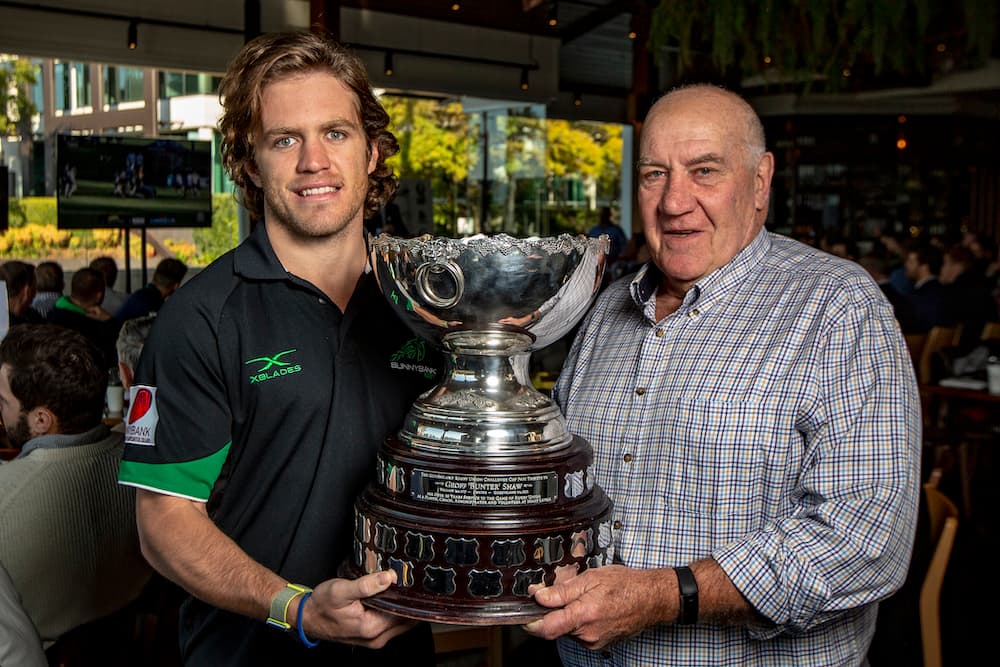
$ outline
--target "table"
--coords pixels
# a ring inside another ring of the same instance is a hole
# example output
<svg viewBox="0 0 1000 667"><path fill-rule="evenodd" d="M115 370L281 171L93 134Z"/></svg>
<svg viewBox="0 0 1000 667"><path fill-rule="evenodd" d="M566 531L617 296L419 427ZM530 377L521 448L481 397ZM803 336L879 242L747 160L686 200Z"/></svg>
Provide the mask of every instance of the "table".
<svg viewBox="0 0 1000 667"><path fill-rule="evenodd" d="M944 386L933 384L920 384L920 391L923 415L925 443L929 441L936 446L954 448L958 456L958 468L962 497L963 514L970 516L972 509L972 476L976 447L1000 444L1000 395L981 390Z"/></svg>

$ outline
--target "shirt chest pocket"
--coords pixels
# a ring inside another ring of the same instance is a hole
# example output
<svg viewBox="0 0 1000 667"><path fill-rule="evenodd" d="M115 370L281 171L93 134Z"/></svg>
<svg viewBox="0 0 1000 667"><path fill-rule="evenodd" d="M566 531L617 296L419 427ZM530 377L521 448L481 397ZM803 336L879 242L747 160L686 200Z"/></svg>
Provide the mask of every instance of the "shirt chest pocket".
<svg viewBox="0 0 1000 667"><path fill-rule="evenodd" d="M761 516L762 509L783 485L784 471L788 463L790 438L796 437L790 421L776 402L714 400L679 398L666 404L652 441L662 464L655 471L666 510L692 516L729 517L735 522L750 521Z"/></svg>

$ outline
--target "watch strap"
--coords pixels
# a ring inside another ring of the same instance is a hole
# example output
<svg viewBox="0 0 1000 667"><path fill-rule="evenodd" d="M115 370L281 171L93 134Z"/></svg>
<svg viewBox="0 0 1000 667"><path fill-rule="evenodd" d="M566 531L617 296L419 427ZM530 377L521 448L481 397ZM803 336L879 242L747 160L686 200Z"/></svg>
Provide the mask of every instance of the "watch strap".
<svg viewBox="0 0 1000 667"><path fill-rule="evenodd" d="M681 566L674 568L678 580L680 601L678 621L678 625L693 625L697 623L698 617L698 584L690 568L686 566Z"/></svg>
<svg viewBox="0 0 1000 667"><path fill-rule="evenodd" d="M301 585L289 583L276 594L271 603L268 617L266 621L267 624L285 631L289 631L292 627L287 618L288 610L293 599L298 596L312 591L312 589Z"/></svg>

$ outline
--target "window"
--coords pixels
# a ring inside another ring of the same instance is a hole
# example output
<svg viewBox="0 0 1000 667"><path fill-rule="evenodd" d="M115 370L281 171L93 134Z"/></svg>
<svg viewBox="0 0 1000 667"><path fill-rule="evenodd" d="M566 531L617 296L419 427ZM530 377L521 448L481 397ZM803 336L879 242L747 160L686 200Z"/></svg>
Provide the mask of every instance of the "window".
<svg viewBox="0 0 1000 667"><path fill-rule="evenodd" d="M54 76L55 108L62 111L72 111L79 108L91 106L91 90L89 66L83 63L61 62L56 62L54 66Z"/></svg>
<svg viewBox="0 0 1000 667"><path fill-rule="evenodd" d="M109 106L116 106L123 103L134 102L140 102L144 100L144 71L140 68L109 66L105 66L103 75L104 79L104 105Z"/></svg>
<svg viewBox="0 0 1000 667"><path fill-rule="evenodd" d="M203 73L161 71L158 76L159 98L168 98L177 96L205 94L213 95L217 93L222 78Z"/></svg>

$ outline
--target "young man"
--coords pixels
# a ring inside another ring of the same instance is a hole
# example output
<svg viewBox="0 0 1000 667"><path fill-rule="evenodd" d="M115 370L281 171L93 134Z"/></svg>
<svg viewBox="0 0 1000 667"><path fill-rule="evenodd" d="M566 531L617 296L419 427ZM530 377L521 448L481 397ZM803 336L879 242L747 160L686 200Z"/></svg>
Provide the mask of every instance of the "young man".
<svg viewBox="0 0 1000 667"><path fill-rule="evenodd" d="M231 65L221 85L223 159L255 224L250 238L201 272L165 304L143 350L132 389L121 481L138 487L137 512L143 550L154 567L192 593L180 617L182 652L186 665L321 665L432 664L434 646L428 629L364 607L362 600L393 585L395 572L380 572L354 580L337 579L338 569L350 552L354 499L373 475L378 444L399 427L410 404L434 379L392 367L390 357L412 338L389 308L368 268L362 219L377 210L395 190L395 179L384 161L399 149L359 60L326 37L313 33L266 35L247 44Z"/></svg>
<svg viewBox="0 0 1000 667"><path fill-rule="evenodd" d="M753 109L737 96L712 86L692 86L667 94L650 109L639 140L638 205L652 260L637 273L608 287L583 323L554 392L572 430L594 445L596 479L614 502L614 563L536 591L536 601L555 609L526 628L541 637L557 638L565 665L862 665L875 625L878 602L902 586L909 561L919 499L920 414L912 364L886 298L859 266L764 230L774 158L765 150L763 129Z"/></svg>

